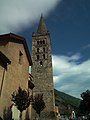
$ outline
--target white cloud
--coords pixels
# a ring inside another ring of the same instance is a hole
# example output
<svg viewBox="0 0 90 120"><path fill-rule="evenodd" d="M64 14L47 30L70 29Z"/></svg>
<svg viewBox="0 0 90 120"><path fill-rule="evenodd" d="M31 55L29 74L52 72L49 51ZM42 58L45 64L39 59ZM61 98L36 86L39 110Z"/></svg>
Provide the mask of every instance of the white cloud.
<svg viewBox="0 0 90 120"><path fill-rule="evenodd" d="M84 91L88 89L90 89L90 60L85 61L79 64L77 64L79 61L81 57L81 55L79 54L74 54L76 55L68 56L55 56L54 54L53 59L53 66L54 78L54 82L55 88L59 90L74 96L79 97L80 97L80 94Z"/></svg>
<svg viewBox="0 0 90 120"><path fill-rule="evenodd" d="M51 0L53 1L47 0L22 0L24 1L20 0L1 0L0 3L0 34L3 33L7 32L11 32L15 31L17 32L21 29L23 29L23 27L27 27L29 23L30 27L35 21L36 23L37 18L38 20L41 14L42 12L45 17L51 10L55 8L58 3L59 2L62 0Z"/></svg>

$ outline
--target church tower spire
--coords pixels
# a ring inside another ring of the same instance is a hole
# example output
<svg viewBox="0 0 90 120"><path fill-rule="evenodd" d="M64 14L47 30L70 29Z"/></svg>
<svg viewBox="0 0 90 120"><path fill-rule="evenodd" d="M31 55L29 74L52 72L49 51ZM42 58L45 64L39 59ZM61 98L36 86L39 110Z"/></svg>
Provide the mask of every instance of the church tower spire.
<svg viewBox="0 0 90 120"><path fill-rule="evenodd" d="M37 31L37 33L41 34L46 33L47 33L47 28L43 18L43 16L42 14L40 20L39 25Z"/></svg>

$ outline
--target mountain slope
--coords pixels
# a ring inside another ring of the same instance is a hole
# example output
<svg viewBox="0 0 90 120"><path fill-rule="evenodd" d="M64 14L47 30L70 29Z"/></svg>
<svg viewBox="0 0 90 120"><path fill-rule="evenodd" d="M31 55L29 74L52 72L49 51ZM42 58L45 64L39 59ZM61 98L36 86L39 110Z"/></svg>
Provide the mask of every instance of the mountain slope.
<svg viewBox="0 0 90 120"><path fill-rule="evenodd" d="M81 100L78 98L76 98L65 93L58 91L56 89L54 90L55 96L55 103L58 107L59 105L59 110L61 114L65 114L70 115L71 111L73 110L77 113L78 112L78 108Z"/></svg>

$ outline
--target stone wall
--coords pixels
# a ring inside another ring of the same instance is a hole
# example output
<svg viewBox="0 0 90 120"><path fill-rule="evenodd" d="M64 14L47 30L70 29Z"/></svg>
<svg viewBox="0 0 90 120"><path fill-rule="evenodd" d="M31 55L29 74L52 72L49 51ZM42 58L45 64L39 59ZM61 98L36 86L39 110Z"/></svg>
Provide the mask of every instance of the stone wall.
<svg viewBox="0 0 90 120"><path fill-rule="evenodd" d="M49 33L42 35L38 35L34 33L34 35L32 37L32 60L33 64L31 70L31 72L34 78L33 78L35 86L35 88L33 90L33 95L40 93L43 93L43 97L45 102L46 107L45 108L42 112L41 114L41 118L42 120L46 119L50 119L49 120L53 118L52 116L52 112L54 115L54 108L55 104L54 99L54 92L53 79L52 62L51 46L50 43L50 35ZM41 63L42 61L42 65ZM55 119L55 116L54 117Z"/></svg>

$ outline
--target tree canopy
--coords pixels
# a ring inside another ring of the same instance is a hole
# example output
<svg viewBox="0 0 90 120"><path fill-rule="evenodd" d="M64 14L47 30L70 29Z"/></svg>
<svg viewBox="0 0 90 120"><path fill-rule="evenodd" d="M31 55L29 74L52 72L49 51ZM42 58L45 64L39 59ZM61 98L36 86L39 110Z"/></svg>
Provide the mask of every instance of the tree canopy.
<svg viewBox="0 0 90 120"><path fill-rule="evenodd" d="M36 112L39 116L40 117L41 110L42 111L45 107L45 103L43 99L43 94L38 94L34 96L33 101L33 107Z"/></svg>
<svg viewBox="0 0 90 120"><path fill-rule="evenodd" d="M90 91L88 90L84 92L81 94L81 96L82 100L81 100L79 108L80 109L80 113L84 115L88 115L90 112Z"/></svg>
<svg viewBox="0 0 90 120"><path fill-rule="evenodd" d="M23 110L24 110L29 107L30 103L30 101L29 92L25 90L20 87L19 87L17 91L13 92L12 96L12 100L15 104L17 108L20 112L20 120L22 120L22 114Z"/></svg>
<svg viewBox="0 0 90 120"><path fill-rule="evenodd" d="M13 92L12 96L12 100L15 104L16 105L18 110L21 112L27 108L28 106L29 108L30 102L30 98L28 93L29 92L23 89L23 91L21 87L20 88L19 86L18 91Z"/></svg>

